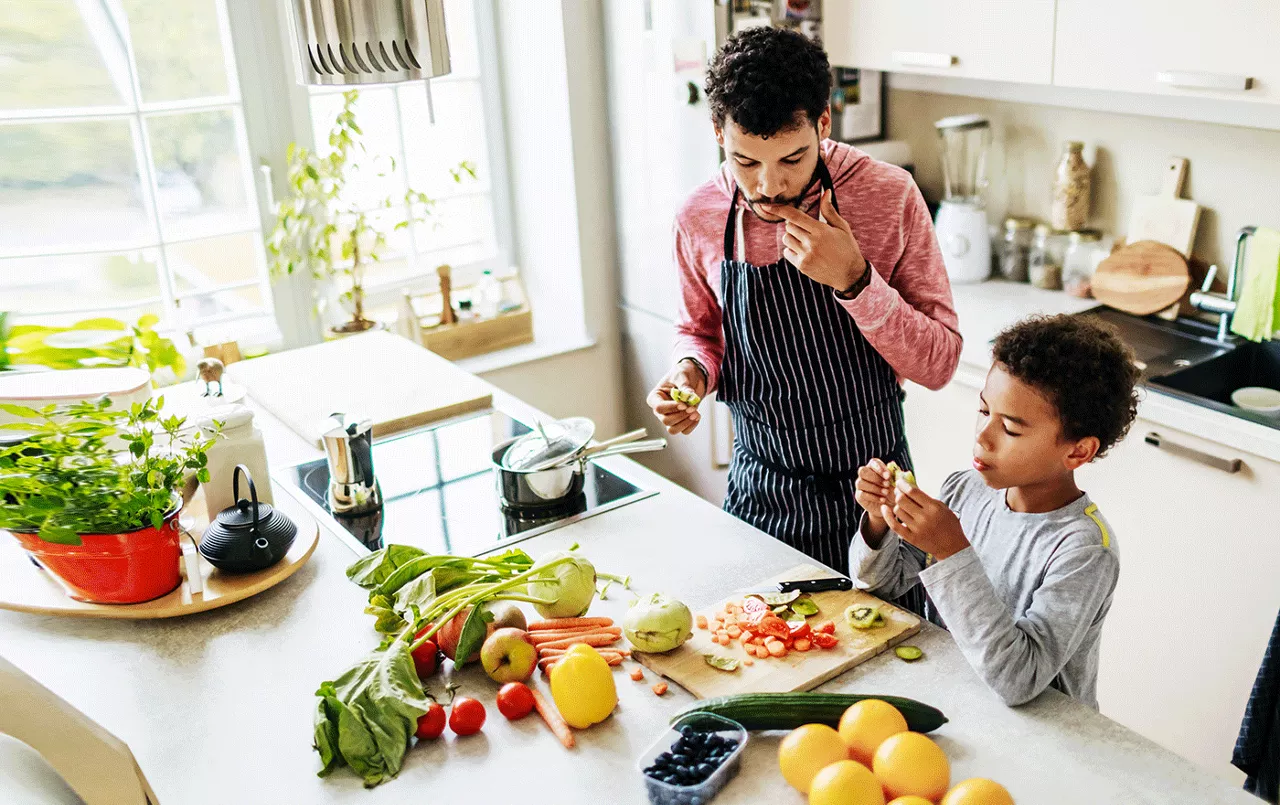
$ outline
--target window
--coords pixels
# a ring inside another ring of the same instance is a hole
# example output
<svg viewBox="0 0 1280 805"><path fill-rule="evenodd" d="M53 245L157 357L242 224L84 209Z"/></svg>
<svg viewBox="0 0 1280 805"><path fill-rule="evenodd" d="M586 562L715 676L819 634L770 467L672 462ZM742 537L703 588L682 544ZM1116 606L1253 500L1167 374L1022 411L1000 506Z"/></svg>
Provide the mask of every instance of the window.
<svg viewBox="0 0 1280 805"><path fill-rule="evenodd" d="M199 324L265 317L271 309L257 201L224 0L24 0L6 3L0 22L0 309L47 323L64 323L99 314L129 320L148 312L161 316L165 326L182 331Z"/></svg>
<svg viewBox="0 0 1280 805"><path fill-rule="evenodd" d="M396 291L424 277L426 286L435 284L435 267L448 262L464 282L484 269L505 270L510 250L498 235L505 201L500 195L502 171L495 144L500 143L496 91L491 89L494 69L483 63L482 54L494 52L488 0L444 0L452 66L449 74L430 81L361 89L355 112L367 154L358 163L352 201L371 215L388 238L387 250L366 272L366 286L371 298L386 303ZM335 117L342 108L344 87L311 88L310 105L314 141L323 153ZM397 231L393 224L406 218L406 210L400 202L411 187L436 201L427 220ZM464 160L474 166L477 177L455 181L450 172ZM398 204L392 209L381 208L388 197Z"/></svg>

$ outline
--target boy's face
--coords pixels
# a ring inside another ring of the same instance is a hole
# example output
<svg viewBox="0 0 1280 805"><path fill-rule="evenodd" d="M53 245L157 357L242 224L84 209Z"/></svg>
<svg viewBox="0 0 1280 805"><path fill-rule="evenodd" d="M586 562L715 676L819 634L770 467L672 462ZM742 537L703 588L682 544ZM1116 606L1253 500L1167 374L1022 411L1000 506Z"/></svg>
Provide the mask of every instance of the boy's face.
<svg viewBox="0 0 1280 805"><path fill-rule="evenodd" d="M998 489L1026 486L1051 481L1089 462L1097 452L1099 444L1094 436L1074 441L1065 439L1057 409L1040 391L1016 378L997 362L989 372L980 399L972 466L990 487Z"/></svg>

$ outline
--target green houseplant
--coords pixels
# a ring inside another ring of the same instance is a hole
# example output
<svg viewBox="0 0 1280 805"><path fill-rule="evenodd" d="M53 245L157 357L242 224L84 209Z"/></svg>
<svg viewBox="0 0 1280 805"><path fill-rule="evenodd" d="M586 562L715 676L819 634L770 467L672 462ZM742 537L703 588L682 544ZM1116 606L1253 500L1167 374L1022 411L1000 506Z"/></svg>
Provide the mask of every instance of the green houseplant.
<svg viewBox="0 0 1280 805"><path fill-rule="evenodd" d="M340 334L363 332L377 325L365 316L365 273L371 263L379 260L387 243L386 232L375 225L366 209L353 198L348 184L359 167L355 158L365 151L355 113L358 91L352 90L343 94L344 104L328 136L329 152L322 154L291 143L286 154L288 191L276 207L276 223L266 240L272 275L278 277L299 270L309 271L317 280L330 282L341 279L347 285L340 298L351 303L352 319L333 329ZM422 193L409 188L401 201L387 197L376 205L384 209L402 208L405 214L393 227L395 231L427 219L435 202ZM476 178L475 166L465 161L449 172L457 183L465 177ZM393 171L396 163L389 158L385 161Z"/></svg>
<svg viewBox="0 0 1280 805"><path fill-rule="evenodd" d="M130 366L148 369L154 376L163 370L172 371L175 380L181 379L187 370L185 358L172 341L161 336L155 329L160 319L150 314L142 316L132 326L114 318L96 318L80 321L68 327L22 324L5 327L6 313L0 313L0 371L7 369L21 371L36 367L52 369L69 369Z"/></svg>
<svg viewBox="0 0 1280 805"><path fill-rule="evenodd" d="M23 441L0 449L0 528L9 530L35 559L65 582L74 598L105 603L132 603L157 597L174 589L180 581L177 517L181 506L180 490L188 473L195 473L202 481L208 479L206 452L213 439L182 436L183 418L162 416L163 398L136 403L128 410L112 410L106 397L97 401L32 408L5 404L0 409L23 420L3 427L28 433Z"/></svg>

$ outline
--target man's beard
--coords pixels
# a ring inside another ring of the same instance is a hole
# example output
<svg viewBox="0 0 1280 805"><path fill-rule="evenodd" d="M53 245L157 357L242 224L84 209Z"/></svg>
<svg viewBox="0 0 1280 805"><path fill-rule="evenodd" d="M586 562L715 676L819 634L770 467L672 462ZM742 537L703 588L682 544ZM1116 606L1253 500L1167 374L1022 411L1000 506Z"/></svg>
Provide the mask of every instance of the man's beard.
<svg viewBox="0 0 1280 805"><path fill-rule="evenodd" d="M813 175L800 194L792 197L781 196L777 197L762 197L754 199L744 196L748 204L749 209L758 217L769 222L777 222L768 220L758 206L762 204L780 206L790 206L799 208L802 202L818 179L818 172L816 166ZM771 216L778 220L782 220L777 216Z"/></svg>

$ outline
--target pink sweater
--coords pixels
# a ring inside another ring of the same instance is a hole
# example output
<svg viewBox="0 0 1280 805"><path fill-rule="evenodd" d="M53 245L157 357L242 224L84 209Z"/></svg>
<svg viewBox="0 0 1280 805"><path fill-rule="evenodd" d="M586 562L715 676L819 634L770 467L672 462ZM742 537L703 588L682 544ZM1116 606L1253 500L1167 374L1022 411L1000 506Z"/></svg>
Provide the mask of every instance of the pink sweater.
<svg viewBox="0 0 1280 805"><path fill-rule="evenodd" d="M850 145L826 140L820 145L833 181L839 213L848 222L865 258L875 268L868 286L852 301L837 300L853 317L863 335L900 376L934 390L946 386L956 371L962 344L948 280L927 207L911 176L904 169L877 161ZM708 391L717 388L724 347L720 274L724 228L735 183L727 166L723 166L719 175L696 189L676 216L674 257L679 273L682 299L677 324L676 358L696 358L710 373ZM748 210L743 217L745 240L743 259L758 266L780 260L785 226L763 222ZM815 185L804 207L813 216L820 190Z"/></svg>

